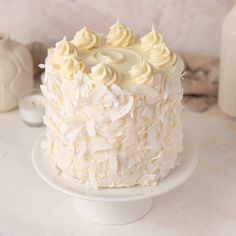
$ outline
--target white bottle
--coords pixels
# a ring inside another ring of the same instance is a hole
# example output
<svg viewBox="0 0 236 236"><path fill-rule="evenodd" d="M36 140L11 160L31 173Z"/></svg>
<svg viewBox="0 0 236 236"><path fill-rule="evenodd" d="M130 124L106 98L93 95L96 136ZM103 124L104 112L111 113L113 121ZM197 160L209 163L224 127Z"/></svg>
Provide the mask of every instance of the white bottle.
<svg viewBox="0 0 236 236"><path fill-rule="evenodd" d="M222 26L221 39L221 46L220 69L219 93L218 99L219 107L227 114L233 117L236 117L236 4L226 17L224 21Z"/></svg>

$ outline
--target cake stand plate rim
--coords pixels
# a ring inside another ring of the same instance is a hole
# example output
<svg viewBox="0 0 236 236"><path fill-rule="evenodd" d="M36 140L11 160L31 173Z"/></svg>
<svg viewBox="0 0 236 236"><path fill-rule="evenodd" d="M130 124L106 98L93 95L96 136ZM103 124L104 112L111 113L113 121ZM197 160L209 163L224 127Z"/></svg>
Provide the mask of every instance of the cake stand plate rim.
<svg viewBox="0 0 236 236"><path fill-rule="evenodd" d="M146 187L138 186L127 188L109 188L94 190L76 190L69 186L68 181L62 182L60 178L54 175L48 159L46 159L41 150L40 144L45 134L44 130L35 141L33 145L32 152L32 161L34 169L41 179L52 187L60 191L70 195L76 197L87 200L95 201L112 202L123 202L134 201L157 197L158 196L171 191L178 187L189 179L193 173L197 166L198 161L198 157L194 143L193 143L191 135L187 133L185 133L183 145L183 152L178 155L182 155L182 160L181 165L176 167L172 170L170 172L167 177L161 180L157 186Z"/></svg>

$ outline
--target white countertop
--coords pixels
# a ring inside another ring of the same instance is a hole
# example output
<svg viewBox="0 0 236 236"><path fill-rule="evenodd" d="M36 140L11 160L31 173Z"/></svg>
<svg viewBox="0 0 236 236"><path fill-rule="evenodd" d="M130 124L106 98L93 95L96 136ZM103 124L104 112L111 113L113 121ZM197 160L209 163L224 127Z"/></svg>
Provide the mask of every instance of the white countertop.
<svg viewBox="0 0 236 236"><path fill-rule="evenodd" d="M53 189L41 180L34 171L31 161L31 152L32 144L43 128L29 128L21 121L17 110L7 113L0 113L0 236L73 236L77 235L82 236L105 235L114 236L144 236L220 236L236 236L236 230L236 120L228 118L221 113L216 106L204 114L198 114L185 110L184 119L188 128L194 136L197 144L200 159L197 169L191 178L179 188L156 199L153 209L146 217L134 223L121 226L102 226L91 223L78 215L73 208L71 198Z"/></svg>

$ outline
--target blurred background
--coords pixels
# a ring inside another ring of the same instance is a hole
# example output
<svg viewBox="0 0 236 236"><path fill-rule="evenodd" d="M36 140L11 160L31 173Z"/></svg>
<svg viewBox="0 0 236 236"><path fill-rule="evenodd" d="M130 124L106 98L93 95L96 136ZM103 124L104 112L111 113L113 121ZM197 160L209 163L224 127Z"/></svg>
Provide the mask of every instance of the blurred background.
<svg viewBox="0 0 236 236"><path fill-rule="evenodd" d="M220 35L221 23L228 12L236 2L236 0L143 0L125 0L121 1L113 0L35 0L16 0L12 1L6 0L0 0L0 27L1 31L9 33L11 37L25 43L36 41L46 42L59 40L64 34L71 38L82 26L87 26L99 32L107 32L112 23L113 24L117 17L140 35L147 33L150 29L152 22L172 46L178 50L210 55L219 55Z"/></svg>

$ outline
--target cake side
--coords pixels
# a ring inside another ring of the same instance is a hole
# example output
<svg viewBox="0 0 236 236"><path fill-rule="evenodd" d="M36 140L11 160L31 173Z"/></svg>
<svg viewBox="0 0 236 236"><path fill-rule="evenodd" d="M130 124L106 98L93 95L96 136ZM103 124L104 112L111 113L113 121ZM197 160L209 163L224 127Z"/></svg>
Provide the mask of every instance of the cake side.
<svg viewBox="0 0 236 236"><path fill-rule="evenodd" d="M179 162L177 155L182 149L182 140L183 136L181 122L182 99L183 93L180 82L183 66L182 59L166 46L161 35L153 29L150 33L139 40L135 38L129 28L118 22L111 29L106 40L92 31L85 28L69 43L65 38L58 43L54 49L50 49L45 64L47 83L41 86L43 92L47 100L46 111L44 119L46 126L46 139L43 144L46 154L50 157L52 165L64 174L67 174L76 178L88 188L133 186L134 185L156 185L159 180L167 175Z"/></svg>

